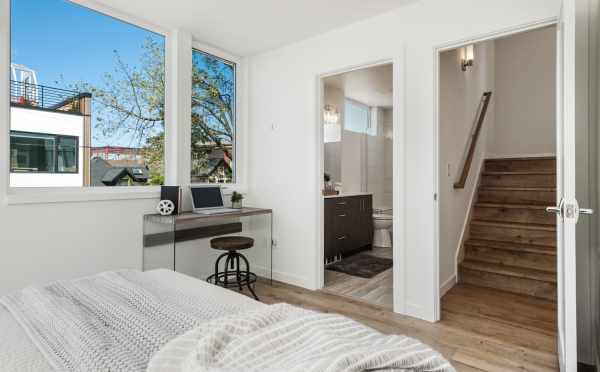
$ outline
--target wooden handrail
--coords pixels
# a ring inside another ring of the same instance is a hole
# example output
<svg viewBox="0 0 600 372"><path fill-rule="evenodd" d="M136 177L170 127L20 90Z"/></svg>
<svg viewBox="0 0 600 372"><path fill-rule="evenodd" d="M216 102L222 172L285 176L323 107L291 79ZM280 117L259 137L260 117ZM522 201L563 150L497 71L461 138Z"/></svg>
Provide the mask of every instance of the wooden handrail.
<svg viewBox="0 0 600 372"><path fill-rule="evenodd" d="M462 171L458 180L454 185L454 189L460 189L464 188L467 180L474 154L477 143L478 138L482 127L492 94L492 92L484 92L482 98L480 102L481 111L478 110L479 114L475 128L473 132L465 161L463 165Z"/></svg>

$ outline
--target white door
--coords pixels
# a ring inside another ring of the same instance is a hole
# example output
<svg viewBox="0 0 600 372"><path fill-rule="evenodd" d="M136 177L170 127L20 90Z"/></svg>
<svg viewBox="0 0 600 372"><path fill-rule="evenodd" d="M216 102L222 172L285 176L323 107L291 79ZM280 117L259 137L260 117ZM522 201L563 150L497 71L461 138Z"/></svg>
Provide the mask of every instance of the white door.
<svg viewBox="0 0 600 372"><path fill-rule="evenodd" d="M549 207L547 211L557 213L557 270L558 346L560 369L564 372L577 371L577 333L576 290L576 226L580 213L591 213L591 210L579 208L575 195L576 183L575 99L576 95L575 76L575 36L575 0L563 0L558 26L557 45L557 206Z"/></svg>

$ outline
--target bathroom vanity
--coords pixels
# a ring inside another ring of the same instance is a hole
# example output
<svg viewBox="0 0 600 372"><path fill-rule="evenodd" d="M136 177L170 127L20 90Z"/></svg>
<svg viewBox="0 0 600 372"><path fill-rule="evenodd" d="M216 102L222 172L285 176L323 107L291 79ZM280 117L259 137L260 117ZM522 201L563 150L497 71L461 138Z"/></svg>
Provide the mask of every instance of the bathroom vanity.
<svg viewBox="0 0 600 372"><path fill-rule="evenodd" d="M373 237L373 217L372 194L358 193L360 194L344 194L324 197L324 255L326 261L338 257L342 257L364 249L370 249Z"/></svg>

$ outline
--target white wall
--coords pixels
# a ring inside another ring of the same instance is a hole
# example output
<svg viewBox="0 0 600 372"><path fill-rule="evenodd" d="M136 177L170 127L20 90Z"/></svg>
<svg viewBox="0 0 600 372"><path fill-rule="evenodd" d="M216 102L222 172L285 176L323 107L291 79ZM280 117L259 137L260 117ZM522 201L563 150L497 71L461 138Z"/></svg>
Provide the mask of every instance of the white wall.
<svg viewBox="0 0 600 372"><path fill-rule="evenodd" d="M515 35L495 41L495 81L494 100L496 107L495 124L489 137L489 157L545 155L556 154L556 111L552 108L556 108L556 27L545 28Z"/></svg>
<svg viewBox="0 0 600 372"><path fill-rule="evenodd" d="M83 164L84 160L83 151L83 131L84 121L83 116L77 115L22 108L16 107L10 107L11 123L11 130L28 132L74 136L79 138L78 173L72 174L42 173L10 173L10 185L13 187L79 187L83 185Z"/></svg>
<svg viewBox="0 0 600 372"><path fill-rule="evenodd" d="M275 208L274 225L278 248L274 253L275 270L305 287L318 289L320 230L320 174L317 160L320 154L318 139L320 110L317 106L318 75L391 58L405 67L402 90L395 92L404 105L403 118L406 126L399 135L405 141L397 143L398 159L403 159L404 175L404 195L395 195L394 217L403 223L405 234L401 237L406 247L401 265L402 269L405 313L430 320L435 319L437 300L433 289L437 287L434 240L434 149L433 144L434 122L433 71L435 46L524 24L551 19L558 14L559 1L533 0L525 2L516 0L445 1L441 0L424 0L413 2L392 12L301 42L249 58L249 127L253 129L250 134L250 192L256 204ZM403 198L405 208L399 209Z"/></svg>
<svg viewBox="0 0 600 372"><path fill-rule="evenodd" d="M493 127L495 106L492 100L489 106L476 148L467 181L463 189L455 189L453 186L460 176L465 156L468 141L483 93L487 91L494 91L494 68L495 54L494 41L475 44L475 64L464 73L461 69L460 63L461 51L456 49L440 54L440 110L439 147L440 165L439 174L440 252L440 285L447 289L456 279L456 253L462 242L461 238L466 219L470 210L470 205L477 182L482 162L486 155L488 131Z"/></svg>

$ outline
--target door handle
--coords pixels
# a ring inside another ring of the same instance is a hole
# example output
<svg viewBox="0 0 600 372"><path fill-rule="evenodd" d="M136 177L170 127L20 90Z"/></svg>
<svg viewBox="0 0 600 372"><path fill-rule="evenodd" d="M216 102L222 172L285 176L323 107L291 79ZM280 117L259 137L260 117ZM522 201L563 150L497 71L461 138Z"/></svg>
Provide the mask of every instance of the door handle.
<svg viewBox="0 0 600 372"><path fill-rule="evenodd" d="M562 208L561 206L555 207L557 206L550 206L546 208L546 212L550 213L554 213L560 216L561 214L562 216Z"/></svg>
<svg viewBox="0 0 600 372"><path fill-rule="evenodd" d="M579 211L580 214L593 215L594 213L593 209L585 208L580 208Z"/></svg>

